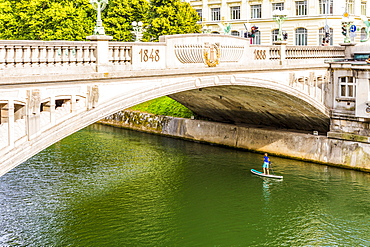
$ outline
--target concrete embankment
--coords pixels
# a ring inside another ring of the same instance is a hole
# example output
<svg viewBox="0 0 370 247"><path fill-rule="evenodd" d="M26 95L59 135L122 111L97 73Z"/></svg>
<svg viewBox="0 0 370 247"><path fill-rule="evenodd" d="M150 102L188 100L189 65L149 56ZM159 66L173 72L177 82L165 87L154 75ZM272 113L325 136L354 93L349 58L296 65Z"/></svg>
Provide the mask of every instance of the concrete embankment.
<svg viewBox="0 0 370 247"><path fill-rule="evenodd" d="M281 130L275 130L256 127L242 126L237 125L171 117L154 115L145 113L130 111L122 111L100 121L100 123L117 127L126 128L169 136L191 140L228 146L261 152L267 152L272 155L280 156L330 165L370 172L370 144L328 138L325 136Z"/></svg>

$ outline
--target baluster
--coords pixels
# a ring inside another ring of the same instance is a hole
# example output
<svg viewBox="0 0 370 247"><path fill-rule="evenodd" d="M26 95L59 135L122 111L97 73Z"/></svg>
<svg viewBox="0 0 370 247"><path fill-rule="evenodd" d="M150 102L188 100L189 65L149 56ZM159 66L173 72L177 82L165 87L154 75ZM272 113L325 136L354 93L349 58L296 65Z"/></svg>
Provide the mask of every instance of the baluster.
<svg viewBox="0 0 370 247"><path fill-rule="evenodd" d="M45 46L39 46L39 59L40 67L47 67L47 47Z"/></svg>
<svg viewBox="0 0 370 247"><path fill-rule="evenodd" d="M30 61L31 67L37 68L38 66L39 68L39 47L37 46L32 46L30 47L31 53L31 57L30 55L31 63Z"/></svg>
<svg viewBox="0 0 370 247"><path fill-rule="evenodd" d="M117 47L113 47L113 54L114 64L117 65L121 64L121 60L119 56L119 54L121 50L122 47L120 46L115 46Z"/></svg>
<svg viewBox="0 0 370 247"><path fill-rule="evenodd" d="M64 66L68 67L69 65L69 58L70 54L69 51L69 47L62 47L62 57L61 55L62 61L62 66Z"/></svg>
<svg viewBox="0 0 370 247"><path fill-rule="evenodd" d="M62 58L62 51L61 47L57 46L55 46L54 49L54 63L56 67L57 67L61 66Z"/></svg>
<svg viewBox="0 0 370 247"><path fill-rule="evenodd" d="M128 61L128 47L124 47L121 53L121 59L124 63L125 65Z"/></svg>
<svg viewBox="0 0 370 247"><path fill-rule="evenodd" d="M75 46L71 46L69 49L69 56L70 66L76 66L77 64L76 48Z"/></svg>
<svg viewBox="0 0 370 247"><path fill-rule="evenodd" d="M96 63L96 59L95 55L97 47L95 46L91 46L89 49L89 55L91 63Z"/></svg>
<svg viewBox="0 0 370 247"><path fill-rule="evenodd" d="M76 60L76 66L83 66L83 47L81 46L77 46L76 49L76 56L75 54Z"/></svg>
<svg viewBox="0 0 370 247"><path fill-rule="evenodd" d="M0 69L4 69L6 65L6 63L4 62L6 62L5 58L6 60L6 49L4 45L0 45Z"/></svg>
<svg viewBox="0 0 370 247"><path fill-rule="evenodd" d="M132 47L127 47L125 54L125 59L126 63L132 64Z"/></svg>
<svg viewBox="0 0 370 247"><path fill-rule="evenodd" d="M15 62L14 58L15 54L14 46L10 45L11 46L5 46L6 48L6 67L9 68L13 68L15 65L14 60Z"/></svg>
<svg viewBox="0 0 370 247"><path fill-rule="evenodd" d="M46 46L47 56L47 67L49 67L50 68L55 66L55 47L53 46L48 46L47 48Z"/></svg>
<svg viewBox="0 0 370 247"><path fill-rule="evenodd" d="M114 62L114 47L110 46L108 48L108 63L110 63L114 64L115 60Z"/></svg>
<svg viewBox="0 0 370 247"><path fill-rule="evenodd" d="M31 48L28 44L27 46L23 46L23 59L24 67L29 68L31 67Z"/></svg>
<svg viewBox="0 0 370 247"><path fill-rule="evenodd" d="M82 47L83 55L82 53L83 57L83 65L86 66L84 65L89 65L91 63L90 54L90 47L88 46L84 46Z"/></svg>
<svg viewBox="0 0 370 247"><path fill-rule="evenodd" d="M16 45L15 47L14 45L15 59L15 67L19 68L23 67L23 47L20 45Z"/></svg>

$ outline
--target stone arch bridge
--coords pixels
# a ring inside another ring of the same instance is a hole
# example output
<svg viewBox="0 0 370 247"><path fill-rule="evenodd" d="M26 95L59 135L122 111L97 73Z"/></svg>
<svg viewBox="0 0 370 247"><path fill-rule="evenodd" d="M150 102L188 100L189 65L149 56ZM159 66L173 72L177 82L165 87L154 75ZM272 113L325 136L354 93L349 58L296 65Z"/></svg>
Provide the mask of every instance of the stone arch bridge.
<svg viewBox="0 0 370 247"><path fill-rule="evenodd" d="M0 72L2 76L0 80L0 175L4 174L16 166L57 141L95 122L116 112L148 100L167 95L182 103L201 116L215 121L242 124L249 124L308 131L328 132L329 128L332 99L332 88L326 60L340 59L345 57L344 47L310 47L266 46L250 45L247 39L221 35L192 35L164 36L157 43L133 43L109 42L106 36L92 36L88 42L36 41L0 41Z"/></svg>

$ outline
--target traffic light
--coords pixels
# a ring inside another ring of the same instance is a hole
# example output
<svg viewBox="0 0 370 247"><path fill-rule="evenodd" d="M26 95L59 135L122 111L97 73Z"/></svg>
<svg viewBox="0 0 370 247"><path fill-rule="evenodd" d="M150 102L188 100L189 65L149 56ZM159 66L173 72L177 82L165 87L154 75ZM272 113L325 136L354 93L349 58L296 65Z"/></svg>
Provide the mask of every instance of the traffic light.
<svg viewBox="0 0 370 247"><path fill-rule="evenodd" d="M342 25L342 35L346 36L347 34L347 30L346 25Z"/></svg>
<svg viewBox="0 0 370 247"><path fill-rule="evenodd" d="M283 34L283 39L286 40L288 39L288 34L289 33L285 32Z"/></svg>
<svg viewBox="0 0 370 247"><path fill-rule="evenodd" d="M255 33L258 32L258 27L254 25L254 26L251 27L251 32L250 37L253 37L251 38L255 37Z"/></svg>

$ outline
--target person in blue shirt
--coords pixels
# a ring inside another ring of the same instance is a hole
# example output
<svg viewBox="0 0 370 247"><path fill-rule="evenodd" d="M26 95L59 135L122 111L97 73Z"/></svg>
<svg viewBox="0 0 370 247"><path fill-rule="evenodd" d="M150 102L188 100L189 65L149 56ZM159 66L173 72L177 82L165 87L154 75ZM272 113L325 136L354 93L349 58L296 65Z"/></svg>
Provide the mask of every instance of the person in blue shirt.
<svg viewBox="0 0 370 247"><path fill-rule="evenodd" d="M270 162L271 162L269 158L267 153L264 154L264 158L263 160L264 162L262 167L263 169L263 173L265 174L269 174L269 172Z"/></svg>

